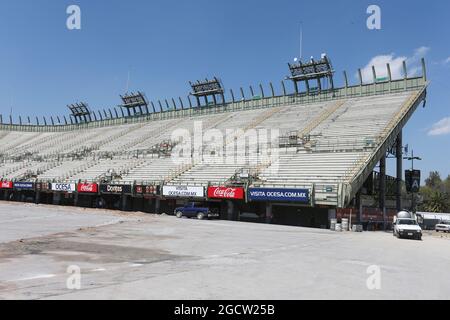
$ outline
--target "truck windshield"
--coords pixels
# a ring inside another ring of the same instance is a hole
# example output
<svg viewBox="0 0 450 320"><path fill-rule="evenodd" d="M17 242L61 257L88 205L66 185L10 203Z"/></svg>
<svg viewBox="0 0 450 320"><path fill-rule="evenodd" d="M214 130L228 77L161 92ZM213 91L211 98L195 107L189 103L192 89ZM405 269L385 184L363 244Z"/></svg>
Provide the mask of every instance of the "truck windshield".
<svg viewBox="0 0 450 320"><path fill-rule="evenodd" d="M415 220L399 220L398 224L403 225L415 225L417 224Z"/></svg>

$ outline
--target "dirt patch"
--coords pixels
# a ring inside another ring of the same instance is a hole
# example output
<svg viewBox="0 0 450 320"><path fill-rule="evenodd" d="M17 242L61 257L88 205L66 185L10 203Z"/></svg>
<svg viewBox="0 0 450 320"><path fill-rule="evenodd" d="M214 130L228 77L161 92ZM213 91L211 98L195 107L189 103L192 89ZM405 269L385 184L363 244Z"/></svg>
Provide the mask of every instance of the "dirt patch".
<svg viewBox="0 0 450 320"><path fill-rule="evenodd" d="M59 261L82 262L109 263L134 262L145 264L169 260L180 259L180 256L170 254L168 251L162 250L155 248L145 248L137 246L130 246L129 243L140 243L139 239L144 239L148 243L149 240L169 240L177 238L170 235L157 235L146 232L133 227L133 224L140 224L143 222L128 222L126 227L124 223L119 223L120 227L114 226L92 227L81 228L74 232L59 233L43 237L28 239L24 239L8 243L0 244L0 263L6 262L7 260L27 255L45 255ZM129 239L136 241L127 241L126 245L117 244L118 239L122 240Z"/></svg>
<svg viewBox="0 0 450 320"><path fill-rule="evenodd" d="M433 232L433 236L437 238L446 239L450 239L450 233L437 232Z"/></svg>
<svg viewBox="0 0 450 320"><path fill-rule="evenodd" d="M73 241L62 238L50 238L37 239L23 240L10 243L0 246L0 260L15 258L22 255L48 255L58 260L69 261L107 263L133 262L146 263L151 263L180 258L165 251L156 249L114 245L100 244L93 241L85 242Z"/></svg>

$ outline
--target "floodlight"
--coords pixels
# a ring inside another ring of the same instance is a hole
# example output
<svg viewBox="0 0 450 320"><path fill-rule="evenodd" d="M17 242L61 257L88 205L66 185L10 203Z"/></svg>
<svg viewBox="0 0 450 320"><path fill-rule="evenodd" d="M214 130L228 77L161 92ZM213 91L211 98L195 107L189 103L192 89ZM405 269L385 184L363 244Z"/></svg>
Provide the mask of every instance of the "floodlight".
<svg viewBox="0 0 450 320"><path fill-rule="evenodd" d="M123 95L120 96L122 100L123 104L119 107L127 109L128 115L131 116L132 114L132 110L134 115L140 114L144 114L143 109L143 107L145 107L147 111L148 104L147 100L144 94L138 91L135 95L135 93L126 94L122 96ZM136 109L139 109L139 112L136 111Z"/></svg>
<svg viewBox="0 0 450 320"><path fill-rule="evenodd" d="M91 113L87 104L82 102L80 103L72 104L67 106L71 112L73 114L69 115L74 118L76 123L84 122L86 123L91 121Z"/></svg>
<svg viewBox="0 0 450 320"><path fill-rule="evenodd" d="M202 96L205 100L205 105L208 106L209 104L208 97L212 97L215 105L217 105L217 100L216 96L220 96L223 104L224 102L225 104L224 91L221 81L215 77L211 80L206 79L203 81L198 81L193 83L189 82L191 86L192 90L191 95L196 97L197 101L197 104L200 108L200 99Z"/></svg>
<svg viewBox="0 0 450 320"><path fill-rule="evenodd" d="M302 61L298 60L293 64L288 64L290 71L290 76L287 78L294 82L295 88L297 94L299 93L298 86L298 82L305 82L308 94L310 93L309 82L311 80L316 80L318 85L318 92L322 91L321 79L327 79L330 81L331 89L334 89L333 77L334 71L332 67L331 62L325 53L321 55L321 59L316 62L312 56L310 61L306 63L302 63Z"/></svg>

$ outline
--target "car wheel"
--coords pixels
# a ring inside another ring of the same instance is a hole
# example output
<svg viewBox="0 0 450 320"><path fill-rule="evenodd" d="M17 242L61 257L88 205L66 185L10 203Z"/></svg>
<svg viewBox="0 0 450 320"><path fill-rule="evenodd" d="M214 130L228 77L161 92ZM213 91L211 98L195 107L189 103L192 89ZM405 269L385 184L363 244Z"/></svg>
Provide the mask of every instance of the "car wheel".
<svg viewBox="0 0 450 320"><path fill-rule="evenodd" d="M200 212L197 214L197 219L199 220L203 220L205 216L204 213Z"/></svg>
<svg viewBox="0 0 450 320"><path fill-rule="evenodd" d="M176 217L178 218L182 218L183 217L183 213L181 211L177 211L179 212L176 212Z"/></svg>

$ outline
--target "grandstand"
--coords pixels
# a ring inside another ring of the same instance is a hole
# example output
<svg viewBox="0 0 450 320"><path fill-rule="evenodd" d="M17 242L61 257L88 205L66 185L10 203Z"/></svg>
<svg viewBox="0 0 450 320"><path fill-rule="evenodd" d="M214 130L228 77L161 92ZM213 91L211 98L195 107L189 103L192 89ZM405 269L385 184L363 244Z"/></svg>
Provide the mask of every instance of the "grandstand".
<svg viewBox="0 0 450 320"><path fill-rule="evenodd" d="M304 92L287 93L283 82L283 95L275 95L272 84L272 96L265 96L261 88L261 95L235 102L234 94L231 102L209 103L207 97L205 106L176 107L163 111L132 114L126 116L68 124L46 125L0 124L0 176L4 182L11 182L10 187L0 189L4 199L14 198L13 182L32 182L36 194L47 190L55 195L50 202L57 203L61 198L61 193L51 192L50 183L72 184L153 185L159 192L150 196L154 211L160 211L164 205L174 205L162 192L165 186L204 187L205 193L196 199L206 202L213 200L207 194L210 188L241 188L245 190L245 199L220 199L235 202L231 211L240 206L246 207L253 202L266 204L265 213L270 214L271 206L285 204L313 208L344 208L354 203L364 183L379 162L385 161L387 152L401 143L401 130L421 102L425 101L427 84L424 64L421 77L407 77L406 67L404 79L379 81L367 84L361 81L358 85ZM280 194L284 191L300 190L307 194L305 201L269 196L269 192ZM203 133L207 132L222 133L220 141L204 141L195 147L199 124ZM269 132L268 139L254 147L246 145L240 149L236 145L237 141L259 138L262 132ZM186 141L194 146L181 162L173 158ZM268 190L263 198L251 198L251 190ZM135 195L133 190L128 194L122 194L123 208ZM65 198L74 198L75 205L80 197L74 189ZM174 131L181 131L183 135L174 137ZM44 197L36 195L36 202ZM220 87L217 94L224 95ZM94 196L102 196L99 190ZM201 98L208 95L200 92ZM223 159L217 155L227 155ZM396 170L401 172L401 165Z"/></svg>

